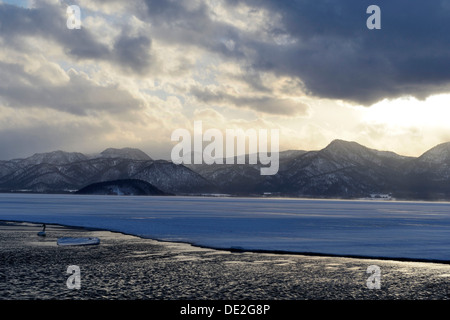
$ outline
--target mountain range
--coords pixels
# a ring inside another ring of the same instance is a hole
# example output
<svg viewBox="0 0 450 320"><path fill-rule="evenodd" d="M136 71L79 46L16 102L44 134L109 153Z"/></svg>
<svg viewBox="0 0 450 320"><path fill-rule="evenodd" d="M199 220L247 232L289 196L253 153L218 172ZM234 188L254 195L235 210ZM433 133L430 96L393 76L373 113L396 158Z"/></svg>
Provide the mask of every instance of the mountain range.
<svg viewBox="0 0 450 320"><path fill-rule="evenodd" d="M25 159L17 159L6 161L0 161L0 190L4 192L19 191L26 191L46 193L55 193L75 191L93 183L118 180L131 179L143 180L168 193L179 194L189 193L193 190L198 193L214 191L214 186L203 177L184 166L176 165L171 162L163 160L153 160L141 150L132 148L116 149L109 148L97 155L85 155L80 153L57 151L47 153L37 154Z"/></svg>
<svg viewBox="0 0 450 320"><path fill-rule="evenodd" d="M109 148L97 155L86 155L81 153L57 151L37 154L27 158L0 161L0 192L16 192L20 191L48 193L72 192L94 183L127 179L135 179L147 182L165 193L184 195L215 194L220 193L244 196L259 196L263 195L301 197L330 198L364 198L376 195L389 195L398 199L450 200L450 142L438 145L418 157L408 157L399 155L393 152L371 149L354 142L335 140L323 149L316 151L288 150L279 153L280 164L278 174L270 176L260 176L260 164L205 165L207 164L177 165L165 160L155 160L139 149L128 148L120 149Z"/></svg>

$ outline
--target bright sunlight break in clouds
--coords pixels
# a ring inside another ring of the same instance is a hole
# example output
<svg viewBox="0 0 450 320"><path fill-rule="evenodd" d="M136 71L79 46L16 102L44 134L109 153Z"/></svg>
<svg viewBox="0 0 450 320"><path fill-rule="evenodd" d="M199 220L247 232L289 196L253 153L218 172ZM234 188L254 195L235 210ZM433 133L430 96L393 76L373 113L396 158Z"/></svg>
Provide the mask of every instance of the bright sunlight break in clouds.
<svg viewBox="0 0 450 320"><path fill-rule="evenodd" d="M417 156L439 143L450 141L450 37L450 6L447 1L391 0L368 1L364 0L329 1L287 0L185 0L90 1L84 0L4 1L0 3L0 132L1 160L28 156L34 153L61 149L66 151L97 152L109 147L138 147L154 158L169 159L173 144L170 140L172 131L178 128L192 129L194 120L202 120L205 128L280 129L280 149L318 150L335 139L353 140L372 148L393 151L403 155ZM366 8L373 4L381 8L381 30L368 30ZM66 10L70 4L81 8L81 29L68 29Z"/></svg>

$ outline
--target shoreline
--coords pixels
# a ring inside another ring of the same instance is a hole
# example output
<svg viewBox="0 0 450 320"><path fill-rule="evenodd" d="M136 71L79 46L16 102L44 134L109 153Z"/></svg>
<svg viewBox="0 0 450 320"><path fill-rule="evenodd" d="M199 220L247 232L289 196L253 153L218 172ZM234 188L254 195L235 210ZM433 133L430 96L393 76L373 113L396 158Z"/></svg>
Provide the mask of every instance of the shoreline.
<svg viewBox="0 0 450 320"><path fill-rule="evenodd" d="M404 202L408 203L412 202L419 203L441 203L450 204L450 198L437 198L433 199L417 198L406 198L394 197L389 199L379 198L349 197L351 198L340 197L342 198L321 197L286 195L278 195L270 196L253 194L255 195L243 194L222 194L218 195L212 194L185 194L181 193L179 194L155 195L108 195L104 194L103 196L118 197L184 197L193 198L197 197L202 198L233 198L252 199L256 198L261 199L282 199L320 201L356 201L379 202L397 202L399 203ZM95 194L77 194L76 191L58 192L35 192L31 191L5 190L0 190L0 194L20 194L43 195L63 195L86 196L100 196Z"/></svg>
<svg viewBox="0 0 450 320"><path fill-rule="evenodd" d="M36 233L41 230L42 223L20 222L0 220L0 279L0 300L7 300L212 300L430 300L449 300L448 281L450 277L450 265L437 263L368 259L264 252L234 252L229 250L204 248L185 243L153 240L116 232L80 227L69 227L56 224L47 224L45 239L39 238ZM89 246L61 247L56 244L56 239L61 236L100 237L100 245ZM71 290L66 287L68 265L78 265L81 270L81 290ZM377 265L381 270L381 288L373 291L367 287L368 278L367 267Z"/></svg>
<svg viewBox="0 0 450 320"><path fill-rule="evenodd" d="M370 256L356 255L343 255L326 253L312 252L302 252L282 250L247 249L238 247L225 248L200 245L188 242L178 241L173 241L141 236L129 233L107 229L77 226L54 223L50 223L20 220L4 220L0 219L0 223L6 222L19 223L27 223L39 225L43 224L63 227L67 228L84 230L89 231L99 231L110 232L139 238L145 240L150 240L162 243L189 245L201 249L206 249L236 253L245 253L287 255L295 255L311 257L319 257L342 258L368 260L392 261L403 262L409 262L428 263L450 265L450 260L428 259L419 259L399 257Z"/></svg>

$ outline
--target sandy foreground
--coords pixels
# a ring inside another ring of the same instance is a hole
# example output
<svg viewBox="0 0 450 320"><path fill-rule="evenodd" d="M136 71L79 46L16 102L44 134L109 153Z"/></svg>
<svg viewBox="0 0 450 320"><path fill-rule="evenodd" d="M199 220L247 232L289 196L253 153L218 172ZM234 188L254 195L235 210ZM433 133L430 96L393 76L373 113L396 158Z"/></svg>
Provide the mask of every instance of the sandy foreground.
<svg viewBox="0 0 450 320"><path fill-rule="evenodd" d="M108 300L115 299L128 300L143 299L166 300L301 300L305 299L348 300L389 300L400 299L405 300L450 299L450 265L434 263L310 256L287 254L241 253L201 248L185 244L155 241L108 231L98 231L51 225L47 225L45 238L38 237L36 233L42 229L39 224L0 221L0 300L54 299L61 300L71 299ZM100 237L100 245L93 246L63 247L56 245L58 237ZM381 272L380 289L368 289L367 284L368 277L367 268L372 265L379 265ZM71 274L67 273L68 267L74 265L80 268L80 289L69 289L66 283Z"/></svg>

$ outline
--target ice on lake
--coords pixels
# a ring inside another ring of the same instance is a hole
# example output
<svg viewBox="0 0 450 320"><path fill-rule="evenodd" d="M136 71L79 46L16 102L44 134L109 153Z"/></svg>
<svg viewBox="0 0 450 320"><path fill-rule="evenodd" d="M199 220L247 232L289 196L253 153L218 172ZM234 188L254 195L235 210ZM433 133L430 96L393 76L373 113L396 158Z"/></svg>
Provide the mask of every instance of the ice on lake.
<svg viewBox="0 0 450 320"><path fill-rule="evenodd" d="M197 245L218 248L240 248L252 250L272 250L360 256L421 259L450 260L450 203L427 202L317 200L265 198L204 197L139 197L18 194L0 194L0 219L99 228L160 240L188 242Z"/></svg>

